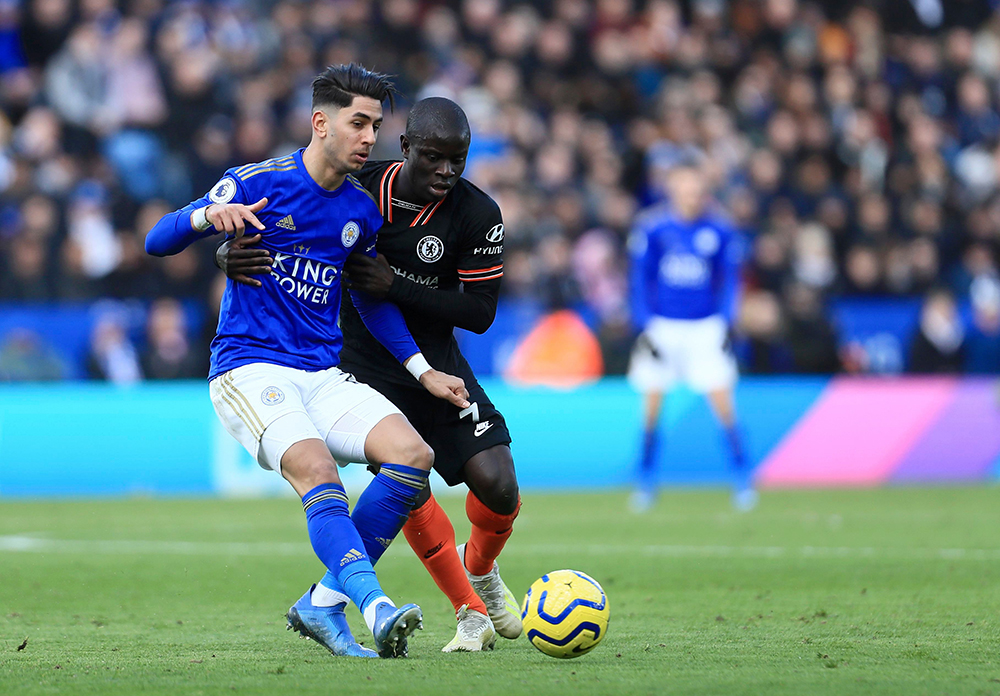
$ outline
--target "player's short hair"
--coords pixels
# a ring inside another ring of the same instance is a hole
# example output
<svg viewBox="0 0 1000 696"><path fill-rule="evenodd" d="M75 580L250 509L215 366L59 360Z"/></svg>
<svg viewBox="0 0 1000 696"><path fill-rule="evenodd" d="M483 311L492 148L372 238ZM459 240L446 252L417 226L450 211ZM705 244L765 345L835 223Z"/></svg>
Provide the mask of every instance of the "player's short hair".
<svg viewBox="0 0 1000 696"><path fill-rule="evenodd" d="M463 109L456 103L449 99L441 97L430 97L418 101L411 109L408 115L405 131L406 136L411 140L421 140L432 136L449 137L460 137L471 138L471 131L467 117Z"/></svg>
<svg viewBox="0 0 1000 696"><path fill-rule="evenodd" d="M320 106L333 105L341 109L350 106L355 96L369 97L380 102L388 100L390 109L394 109L394 96L397 91L389 75L369 70L356 63L329 66L313 80L312 106L314 110Z"/></svg>

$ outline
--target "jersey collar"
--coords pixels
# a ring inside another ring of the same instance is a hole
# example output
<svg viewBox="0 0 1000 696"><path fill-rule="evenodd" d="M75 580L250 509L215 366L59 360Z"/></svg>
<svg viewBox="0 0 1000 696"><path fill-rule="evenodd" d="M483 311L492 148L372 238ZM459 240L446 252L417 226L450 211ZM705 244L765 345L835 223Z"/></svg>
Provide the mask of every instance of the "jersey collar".
<svg viewBox="0 0 1000 696"><path fill-rule="evenodd" d="M392 188L396 177L403 166L403 162L397 162L387 167L380 181L379 208L384 219L389 223L393 222ZM426 205L418 212L410 227L426 225L447 197Z"/></svg>

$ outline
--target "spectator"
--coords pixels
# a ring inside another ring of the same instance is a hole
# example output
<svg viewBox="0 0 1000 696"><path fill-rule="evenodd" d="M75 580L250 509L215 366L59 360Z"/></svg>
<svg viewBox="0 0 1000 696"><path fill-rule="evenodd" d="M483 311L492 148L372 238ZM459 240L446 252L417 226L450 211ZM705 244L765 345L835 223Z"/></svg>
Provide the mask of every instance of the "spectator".
<svg viewBox="0 0 1000 696"><path fill-rule="evenodd" d="M95 324L91 335L90 348L87 361L88 376L92 379L105 381L118 385L133 384L143 379L136 350L128 338L122 318L108 313L101 317Z"/></svg>
<svg viewBox="0 0 1000 696"><path fill-rule="evenodd" d="M965 331L960 319L953 295L947 289L937 288L928 293L921 311L917 334L911 345L909 357L909 371L916 373L956 373L962 368L964 357Z"/></svg>
<svg viewBox="0 0 1000 696"><path fill-rule="evenodd" d="M969 373L978 374L1000 374L1000 279L991 275L981 275L972 282L971 291L972 322L966 341L964 370Z"/></svg>
<svg viewBox="0 0 1000 696"><path fill-rule="evenodd" d="M147 346L142 356L142 371L148 379L163 380L203 378L207 375L207 356L198 354L197 346L193 346L189 335L183 308L175 299L162 299L154 302L150 309L147 322Z"/></svg>

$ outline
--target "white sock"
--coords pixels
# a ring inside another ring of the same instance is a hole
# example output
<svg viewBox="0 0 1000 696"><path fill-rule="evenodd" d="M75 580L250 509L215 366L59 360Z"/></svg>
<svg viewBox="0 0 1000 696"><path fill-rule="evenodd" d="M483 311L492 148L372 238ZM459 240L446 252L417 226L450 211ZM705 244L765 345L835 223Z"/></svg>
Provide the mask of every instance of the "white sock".
<svg viewBox="0 0 1000 696"><path fill-rule="evenodd" d="M328 607L335 606L339 604L345 604L349 602L349 597L342 593L336 591L318 583L312 592L311 597L311 601L314 606L323 607Z"/></svg>
<svg viewBox="0 0 1000 696"><path fill-rule="evenodd" d="M374 633L374 628L376 617L376 612L379 606L383 604L387 604L391 607L395 608L395 604L386 596L382 596L373 600L363 612L364 618L370 630Z"/></svg>

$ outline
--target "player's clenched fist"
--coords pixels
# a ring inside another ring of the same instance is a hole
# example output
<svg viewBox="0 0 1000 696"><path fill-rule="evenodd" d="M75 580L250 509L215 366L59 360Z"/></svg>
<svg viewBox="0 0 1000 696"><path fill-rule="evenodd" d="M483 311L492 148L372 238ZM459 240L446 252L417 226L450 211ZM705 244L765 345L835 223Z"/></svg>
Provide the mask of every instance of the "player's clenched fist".
<svg viewBox="0 0 1000 696"><path fill-rule="evenodd" d="M265 207L268 202L266 196L250 206L230 203L224 204L210 204L205 211L205 217L218 231L228 234L233 234L238 238L244 234L246 221L262 231L266 229L255 215Z"/></svg>
<svg viewBox="0 0 1000 696"><path fill-rule="evenodd" d="M430 369L423 373L418 380L432 395L446 400L463 409L467 408L471 405L468 400L469 394L465 386L464 380L456 376Z"/></svg>

